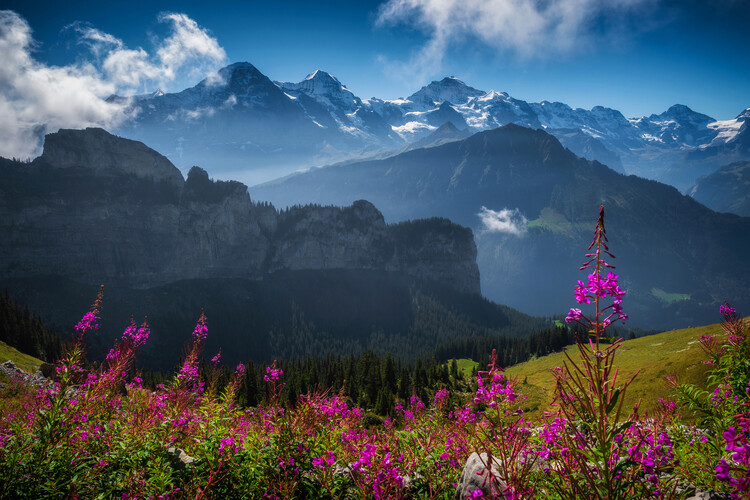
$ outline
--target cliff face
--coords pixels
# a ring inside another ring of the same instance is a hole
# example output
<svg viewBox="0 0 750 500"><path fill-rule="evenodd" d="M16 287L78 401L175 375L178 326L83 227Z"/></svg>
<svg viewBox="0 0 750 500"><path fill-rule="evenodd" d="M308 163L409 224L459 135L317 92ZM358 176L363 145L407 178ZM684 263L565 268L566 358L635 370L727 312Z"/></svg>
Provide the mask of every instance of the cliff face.
<svg viewBox="0 0 750 500"><path fill-rule="evenodd" d="M29 164L0 160L0 228L4 237L0 242L0 278L40 275L64 275L86 283L113 281L145 289L181 279L227 277L259 279L268 273L283 270L368 269L398 272L410 277L445 284L458 291L479 293L479 278L472 232L442 218L388 226L382 215L371 203L361 200L346 208L308 206L279 212L270 205L251 201L245 186L237 182L211 181L203 170L194 166L186 180L166 158L138 142L121 139L99 129L65 130L46 136L44 154Z"/></svg>

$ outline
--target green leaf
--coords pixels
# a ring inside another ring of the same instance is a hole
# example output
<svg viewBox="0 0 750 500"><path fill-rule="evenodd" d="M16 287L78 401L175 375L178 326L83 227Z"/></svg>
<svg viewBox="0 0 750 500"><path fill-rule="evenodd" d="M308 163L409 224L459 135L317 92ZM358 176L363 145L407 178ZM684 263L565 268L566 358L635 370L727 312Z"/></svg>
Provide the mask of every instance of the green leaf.
<svg viewBox="0 0 750 500"><path fill-rule="evenodd" d="M620 394L621 390L622 389L618 388L613 391L613 395L609 403L607 404L606 409L606 413L608 414L612 412L616 405Z"/></svg>

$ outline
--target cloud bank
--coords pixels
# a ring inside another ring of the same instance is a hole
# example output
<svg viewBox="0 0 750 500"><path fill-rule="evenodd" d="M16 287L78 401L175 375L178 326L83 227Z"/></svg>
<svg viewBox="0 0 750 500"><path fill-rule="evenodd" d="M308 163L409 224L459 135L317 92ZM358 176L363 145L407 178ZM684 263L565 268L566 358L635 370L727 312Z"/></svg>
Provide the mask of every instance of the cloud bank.
<svg viewBox="0 0 750 500"><path fill-rule="evenodd" d="M379 8L376 24L381 26L401 24L421 31L428 36L427 42L405 62L395 63L400 71L424 77L440 71L444 55L449 46L467 40L478 40L490 49L527 58L546 58L588 48L610 36L627 24L628 16L636 13L646 4L655 3L659 0L389 0Z"/></svg>
<svg viewBox="0 0 750 500"><path fill-rule="evenodd" d="M80 42L89 48L91 56L88 60L65 66L50 66L36 60L33 55L36 44L27 21L13 11L0 10L0 124L0 156L8 157L29 158L39 154L44 134L62 128L81 128L89 126L114 128L127 117L123 104L109 103L104 100L113 93L127 94L144 90L146 86L164 86L184 74L194 77L214 71L227 60L226 53L216 40L193 20L183 14L168 13L160 15L159 20L169 25L170 31L166 39L156 41L155 49L151 54L142 48L130 49L114 36L89 26L72 25Z"/></svg>
<svg viewBox="0 0 750 500"><path fill-rule="evenodd" d="M505 233L520 236L526 233L528 220L520 211L518 208L512 210L507 208L497 211L492 210L482 206L478 215L482 222L484 232L495 233Z"/></svg>

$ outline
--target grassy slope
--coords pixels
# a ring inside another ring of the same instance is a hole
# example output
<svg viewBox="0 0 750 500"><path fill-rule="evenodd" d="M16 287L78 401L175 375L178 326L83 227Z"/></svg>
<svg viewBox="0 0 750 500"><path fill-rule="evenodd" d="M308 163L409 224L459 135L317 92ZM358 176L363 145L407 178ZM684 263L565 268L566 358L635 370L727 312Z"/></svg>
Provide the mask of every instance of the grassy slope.
<svg viewBox="0 0 750 500"><path fill-rule="evenodd" d="M12 361L17 367L31 374L35 373L36 371L43 362L40 360L32 356L24 354L15 349L0 341L0 363L3 363L8 360Z"/></svg>
<svg viewBox="0 0 750 500"><path fill-rule="evenodd" d="M703 385L709 366L702 363L706 356L699 343L699 337L703 335L722 336L721 326L717 324L705 326L671 331L632 340L624 341L617 353L615 364L619 371L618 380L623 384L640 368L640 372L628 390L624 408L631 408L637 400L641 399L641 412L653 408L660 397L669 398L673 391L664 381L664 376L675 375L679 382ZM549 410L554 388L554 379L549 370L562 364L566 358L562 352L531 360L508 368L506 373L511 377L517 377L519 383L517 390L529 398L521 406L532 419L540 417L543 410ZM578 351L574 345L566 350L575 361Z"/></svg>
<svg viewBox="0 0 750 500"><path fill-rule="evenodd" d="M457 363L459 371L463 374L464 377L470 377L473 370L478 364L477 362L469 359L463 358L459 358L461 359L457 359ZM450 360L448 363L450 367Z"/></svg>

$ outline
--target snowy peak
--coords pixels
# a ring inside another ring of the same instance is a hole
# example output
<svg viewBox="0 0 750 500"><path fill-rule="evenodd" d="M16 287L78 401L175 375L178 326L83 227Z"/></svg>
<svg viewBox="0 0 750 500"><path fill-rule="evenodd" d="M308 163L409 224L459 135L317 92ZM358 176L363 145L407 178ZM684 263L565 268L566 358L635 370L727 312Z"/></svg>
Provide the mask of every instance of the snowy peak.
<svg viewBox="0 0 750 500"><path fill-rule="evenodd" d="M707 146L719 146L732 144L742 146L743 144L746 149L750 149L750 108L747 108L734 119L721 121L716 121L707 125L708 128L715 131L716 135L713 141Z"/></svg>
<svg viewBox="0 0 750 500"><path fill-rule="evenodd" d="M335 85L341 86L340 82L334 77L329 73L319 69L317 69L311 73L304 79L305 81L312 80L319 82L331 82Z"/></svg>
<svg viewBox="0 0 750 500"><path fill-rule="evenodd" d="M408 99L415 104L431 106L438 105L446 101L455 104L464 104L472 97L485 96L485 92L474 88L467 85L462 81L454 77L447 77L439 81L434 81L429 84L410 96Z"/></svg>
<svg viewBox="0 0 750 500"><path fill-rule="evenodd" d="M259 80L268 80L266 76L261 73L258 69L248 62L242 62L229 65L219 70L218 74L222 81L228 86L234 88L241 88L246 86ZM200 83L212 84L213 83L209 78Z"/></svg>
<svg viewBox="0 0 750 500"><path fill-rule="evenodd" d="M600 106L594 106L591 110L592 116L602 123L615 124L620 127L627 127L630 125L627 119L617 110Z"/></svg>
<svg viewBox="0 0 750 500"><path fill-rule="evenodd" d="M305 79L298 83L286 82L277 82L276 84L283 90L294 97L298 97L302 94L312 98L316 101L328 108L340 108L347 113L355 112L362 104L360 98L356 96L340 82L337 78L326 72L318 69L308 75Z"/></svg>
<svg viewBox="0 0 750 500"><path fill-rule="evenodd" d="M487 102L501 100L508 100L509 96L506 92L496 92L495 90L491 90L483 95L476 97L477 100L481 102Z"/></svg>
<svg viewBox="0 0 750 500"><path fill-rule="evenodd" d="M303 92L309 95L345 96L349 98L355 97L353 93L344 86L337 78L326 72L318 69L311 73L302 81L298 83L286 82L280 82L279 85L285 90L298 91Z"/></svg>
<svg viewBox="0 0 750 500"><path fill-rule="evenodd" d="M704 126L709 123L716 121L714 118L708 116L694 111L686 105L678 104L672 106L666 111L658 115L652 115L649 117L652 121L661 120L674 120L683 124L691 123L691 124Z"/></svg>
<svg viewBox="0 0 750 500"><path fill-rule="evenodd" d="M692 147L709 143L716 137L715 131L707 125L716 122L714 118L694 111L686 105L680 104L675 104L661 114L653 114L648 117L643 117L629 121L639 131L643 140L653 145L659 144L669 147Z"/></svg>

